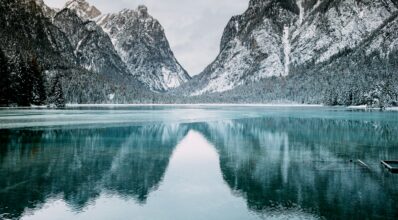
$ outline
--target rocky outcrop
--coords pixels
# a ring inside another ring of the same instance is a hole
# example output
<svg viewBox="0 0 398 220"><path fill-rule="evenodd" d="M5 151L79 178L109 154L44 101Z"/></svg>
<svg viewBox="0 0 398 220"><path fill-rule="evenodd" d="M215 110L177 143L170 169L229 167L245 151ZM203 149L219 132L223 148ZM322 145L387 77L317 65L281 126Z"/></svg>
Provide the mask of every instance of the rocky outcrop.
<svg viewBox="0 0 398 220"><path fill-rule="evenodd" d="M397 29L390 23L396 19L398 9L396 0L365 0L361 1L351 0L338 1L326 0L251 0L247 11L243 14L232 18L225 29L221 44L221 52L214 62L207 67L201 74L191 82L196 86L191 86L188 92L192 95L198 95L206 93L224 92L246 84L273 77L285 78L294 74L304 67L307 69L318 68L320 64L329 62L348 53L356 50L363 45L369 42L370 38L375 39L366 49L368 55L375 52L383 54L389 54L397 49L396 45L387 35L380 33L381 29L388 32L395 33ZM391 30L384 30L389 27Z"/></svg>
<svg viewBox="0 0 398 220"><path fill-rule="evenodd" d="M72 48L66 35L46 17L41 5L37 5L35 1L8 0L10 1L0 1L0 37L1 47L8 57L12 59L18 57L22 59L28 59L34 56L41 64L44 69L68 68L76 64L76 60Z"/></svg>
<svg viewBox="0 0 398 220"><path fill-rule="evenodd" d="M7 87L11 91L8 103L12 105L19 99L19 95L23 83L28 85L31 77L25 69L33 63L45 76L45 86L49 94L57 81L57 89L66 103L136 103L149 102L153 100L153 93L134 78L116 52L108 35L94 22L87 20L83 20L73 11L69 9L62 10L52 16L47 7L40 1L11 0L0 2L0 49L7 59L7 68L10 72L9 76L5 76L6 81L12 81ZM24 104L29 105L28 99ZM26 97L30 98L28 93ZM30 92L29 88L25 89Z"/></svg>
<svg viewBox="0 0 398 220"><path fill-rule="evenodd" d="M70 0L66 2L65 7L73 11L80 17L85 20L93 19L101 15L101 13L96 7L91 5L84 0Z"/></svg>
<svg viewBox="0 0 398 220"><path fill-rule="evenodd" d="M56 14L53 19L54 24L65 33L74 49L74 53L80 66L81 66L87 70L102 74L110 78L117 78L121 79L122 76L126 76L128 73L125 63L120 58L115 50L109 37L95 22L87 20L85 21L80 18L73 10L66 8Z"/></svg>
<svg viewBox="0 0 398 220"><path fill-rule="evenodd" d="M181 65L179 64L170 48L169 44L162 27L158 21L149 15L147 8L144 6L139 6L137 10L130 10L126 9L114 14L105 14L98 18L97 22L111 38L116 50L122 59L126 64L130 72L135 76L143 83L152 90L157 91L164 91L175 88L188 81L190 77Z"/></svg>

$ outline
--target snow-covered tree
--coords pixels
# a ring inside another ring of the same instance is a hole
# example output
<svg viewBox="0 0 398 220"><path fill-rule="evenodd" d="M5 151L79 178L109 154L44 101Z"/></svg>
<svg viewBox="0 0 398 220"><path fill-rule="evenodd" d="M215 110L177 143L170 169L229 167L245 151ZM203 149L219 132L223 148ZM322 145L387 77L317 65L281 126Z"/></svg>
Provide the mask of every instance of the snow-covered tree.
<svg viewBox="0 0 398 220"><path fill-rule="evenodd" d="M11 93L10 86L11 83L10 78L10 73L8 64L8 60L7 58L1 49L0 50L0 106L5 106L9 104L10 102Z"/></svg>
<svg viewBox="0 0 398 220"><path fill-rule="evenodd" d="M16 80L16 85L14 91L16 94L16 103L20 106L30 106L32 102L33 80L33 78L29 67L27 63L21 58L17 68L14 69L14 72Z"/></svg>
<svg viewBox="0 0 398 220"><path fill-rule="evenodd" d="M61 108L65 107L65 100L61 82L59 75L57 75L52 81L51 83L49 92L48 97L48 104L51 106L58 107L56 108Z"/></svg>
<svg viewBox="0 0 398 220"><path fill-rule="evenodd" d="M43 73L40 68L38 64L37 59L34 57L29 64L30 72L32 75L33 82L32 91L32 104L37 105L44 105L46 100L46 91L45 86Z"/></svg>

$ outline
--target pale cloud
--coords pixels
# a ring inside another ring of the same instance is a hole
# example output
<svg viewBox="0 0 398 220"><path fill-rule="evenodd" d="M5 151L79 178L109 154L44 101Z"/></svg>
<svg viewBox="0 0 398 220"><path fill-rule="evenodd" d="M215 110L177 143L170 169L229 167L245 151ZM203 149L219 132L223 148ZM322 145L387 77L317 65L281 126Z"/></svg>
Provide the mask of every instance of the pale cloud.
<svg viewBox="0 0 398 220"><path fill-rule="evenodd" d="M249 0L87 0L90 4L94 5L104 13L117 12L125 8L135 9L138 5L143 4L149 8L149 13L154 17L159 20L164 28L172 49L179 62L184 66L191 75L198 74L209 64L215 59L219 52L219 46L221 37L224 29L230 18L234 15L243 13L247 8ZM44 0L47 4L53 7L61 8L67 0Z"/></svg>

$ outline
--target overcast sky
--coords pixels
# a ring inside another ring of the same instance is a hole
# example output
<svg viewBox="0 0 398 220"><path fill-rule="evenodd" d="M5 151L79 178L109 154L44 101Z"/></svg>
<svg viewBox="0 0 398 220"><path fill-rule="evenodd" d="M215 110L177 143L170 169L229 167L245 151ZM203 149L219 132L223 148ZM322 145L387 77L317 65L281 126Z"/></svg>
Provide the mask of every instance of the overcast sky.
<svg viewBox="0 0 398 220"><path fill-rule="evenodd" d="M192 75L198 74L209 64L215 59L219 51L220 40L224 29L231 16L243 13L248 6L249 0L85 0L94 5L104 13L117 12L125 8L130 8L135 9L138 5L143 4L147 6L150 14L161 22L164 28L172 49L176 57L186 70ZM62 8L66 0L44 0L48 5L53 7Z"/></svg>

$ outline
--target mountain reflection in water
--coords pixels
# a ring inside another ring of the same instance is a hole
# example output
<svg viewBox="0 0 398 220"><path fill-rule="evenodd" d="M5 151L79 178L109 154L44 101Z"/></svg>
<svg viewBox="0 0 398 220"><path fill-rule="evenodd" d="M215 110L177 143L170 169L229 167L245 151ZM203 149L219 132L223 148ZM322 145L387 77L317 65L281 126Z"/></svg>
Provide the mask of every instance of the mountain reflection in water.
<svg viewBox="0 0 398 220"><path fill-rule="evenodd" d="M379 164L380 159L398 159L398 124L385 121L377 121L282 117L258 118L181 124L163 123L138 126L92 128L22 129L0 130L0 217L33 219L54 218L95 219L124 218L151 219L288 219L292 218L363 219L393 219L398 217L398 177L384 171ZM358 159L364 161L369 167L360 166Z"/></svg>

